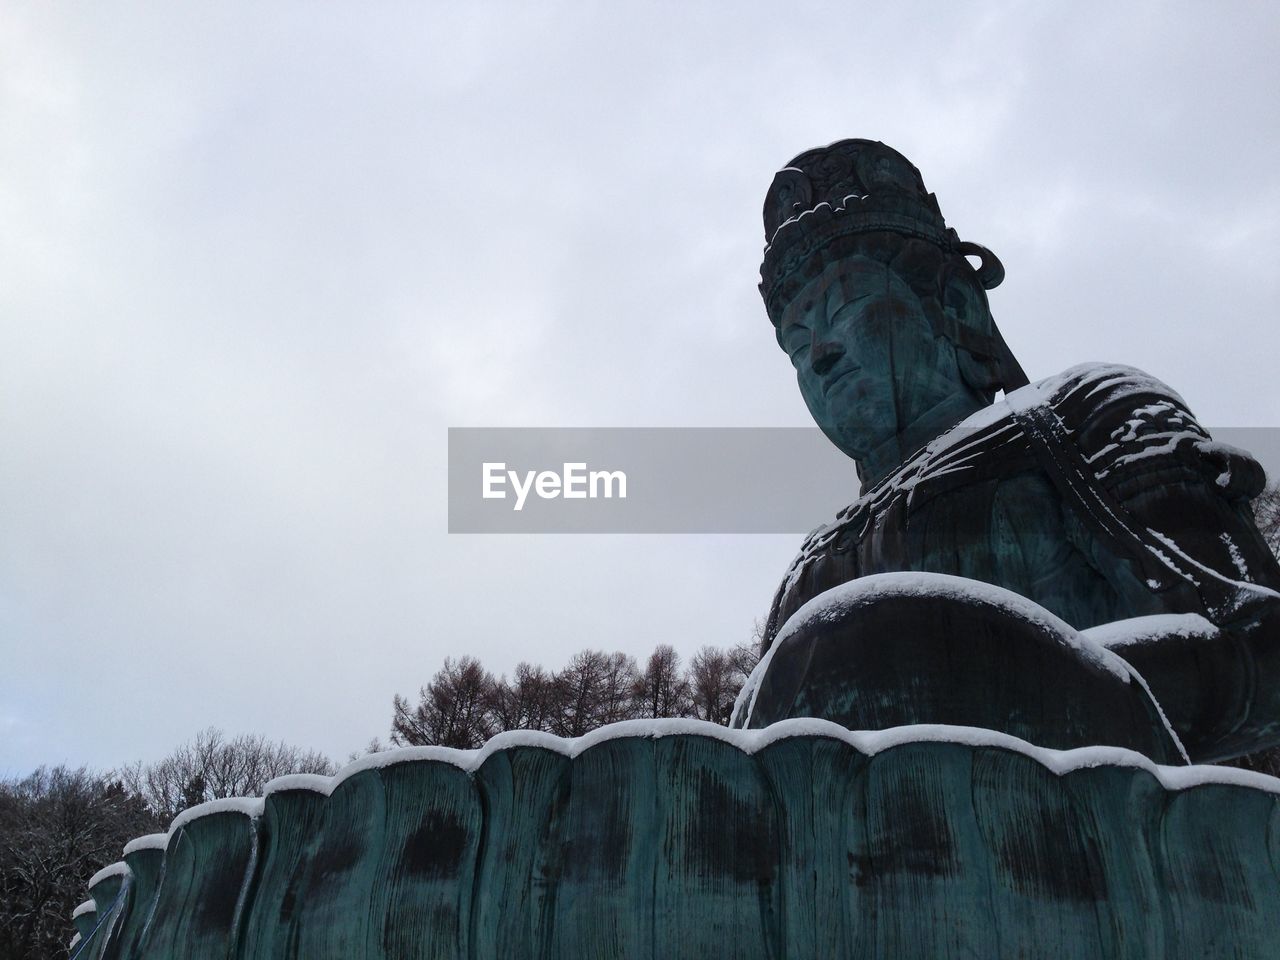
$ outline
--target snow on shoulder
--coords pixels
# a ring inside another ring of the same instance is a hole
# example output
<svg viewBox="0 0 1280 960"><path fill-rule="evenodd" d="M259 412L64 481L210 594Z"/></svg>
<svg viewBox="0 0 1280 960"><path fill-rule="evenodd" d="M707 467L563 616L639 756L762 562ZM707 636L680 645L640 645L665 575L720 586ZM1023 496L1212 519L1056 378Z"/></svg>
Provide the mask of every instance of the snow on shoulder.
<svg viewBox="0 0 1280 960"><path fill-rule="evenodd" d="M89 913L95 913L97 908L96 903L93 899L88 899L77 906L72 912L71 917L73 920Z"/></svg>
<svg viewBox="0 0 1280 960"><path fill-rule="evenodd" d="M1185 613L1181 614L1158 614L1125 619L1103 624L1083 630L1082 634L1105 648L1114 650L1171 637L1190 639L1212 637L1218 633L1218 628L1204 617L1198 614Z"/></svg>

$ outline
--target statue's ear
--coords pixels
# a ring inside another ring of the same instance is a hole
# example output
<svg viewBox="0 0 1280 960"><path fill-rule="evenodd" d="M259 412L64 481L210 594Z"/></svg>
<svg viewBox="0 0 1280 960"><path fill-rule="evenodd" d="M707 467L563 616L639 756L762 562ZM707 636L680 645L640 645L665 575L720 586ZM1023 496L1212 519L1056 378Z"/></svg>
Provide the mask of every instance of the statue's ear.
<svg viewBox="0 0 1280 960"><path fill-rule="evenodd" d="M954 346L960 373L966 385L976 392L989 396L1005 386L1001 353L997 346L994 323L987 304L985 293L967 262L958 258L942 269L939 285L939 298L942 316L942 333Z"/></svg>
<svg viewBox="0 0 1280 960"><path fill-rule="evenodd" d="M999 276L982 278L983 268L1003 274L1003 268L992 258L994 265L985 263L982 269L975 269L964 256L957 256L947 262L939 272L937 294L940 309L935 320L941 334L954 344L962 377L970 388L992 396L997 389L1009 392L1028 384L1028 378L1004 340L989 309L986 288L999 282Z"/></svg>

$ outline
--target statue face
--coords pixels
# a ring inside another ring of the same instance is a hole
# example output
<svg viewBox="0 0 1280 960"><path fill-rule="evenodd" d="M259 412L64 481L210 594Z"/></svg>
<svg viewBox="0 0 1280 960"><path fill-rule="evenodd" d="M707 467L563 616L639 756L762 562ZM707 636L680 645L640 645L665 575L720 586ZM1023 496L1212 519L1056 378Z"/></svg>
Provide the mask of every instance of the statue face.
<svg viewBox="0 0 1280 960"><path fill-rule="evenodd" d="M779 326L778 338L796 370L801 393L815 421L836 446L855 460L863 461L869 453L906 429L915 414L961 386L953 354L943 357L919 299L904 280L881 262L857 256L833 265L809 282L786 307Z"/></svg>

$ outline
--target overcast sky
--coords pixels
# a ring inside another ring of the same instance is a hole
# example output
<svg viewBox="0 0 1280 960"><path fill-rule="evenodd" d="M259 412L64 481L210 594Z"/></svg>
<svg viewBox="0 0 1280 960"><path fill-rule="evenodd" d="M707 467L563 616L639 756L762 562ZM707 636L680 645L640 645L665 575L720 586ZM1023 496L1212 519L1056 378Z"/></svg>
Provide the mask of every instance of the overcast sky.
<svg viewBox="0 0 1280 960"><path fill-rule="evenodd" d="M5 3L0 22L0 776L58 762L103 766L158 757L205 725L265 734L342 757L388 730L392 694L413 694L450 655L473 654L499 672L526 658L554 667L587 645L642 655L667 640L683 654L747 638L799 542L783 536L451 536L445 532L447 426L802 425L810 422L755 289L763 239L759 208L774 171L802 149L849 136L883 139L917 163L951 226L999 253L1009 272L991 305L1032 380L1089 359L1133 363L1176 386L1205 425L1280 425L1277 305L1280 282L1280 18L1269 3L842 3L825 4L95 4ZM778 496L804 497L805 477Z"/></svg>

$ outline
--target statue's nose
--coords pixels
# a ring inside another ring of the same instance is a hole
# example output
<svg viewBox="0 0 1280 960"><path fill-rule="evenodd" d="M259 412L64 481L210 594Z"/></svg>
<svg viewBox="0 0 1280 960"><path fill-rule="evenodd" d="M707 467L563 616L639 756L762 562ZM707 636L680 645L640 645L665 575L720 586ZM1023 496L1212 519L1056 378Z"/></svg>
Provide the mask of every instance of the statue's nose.
<svg viewBox="0 0 1280 960"><path fill-rule="evenodd" d="M818 342L811 352L811 369L819 376L825 375L844 354L844 348L839 343L825 342Z"/></svg>

